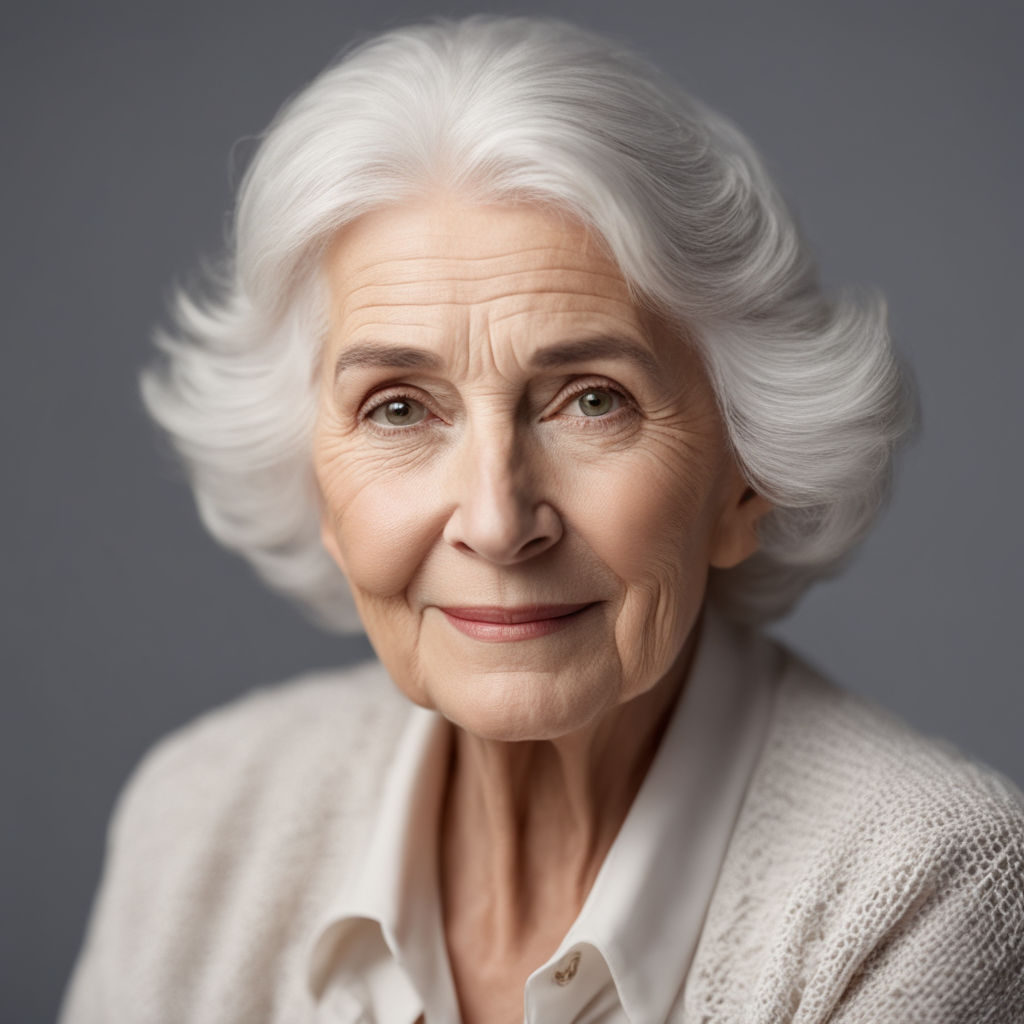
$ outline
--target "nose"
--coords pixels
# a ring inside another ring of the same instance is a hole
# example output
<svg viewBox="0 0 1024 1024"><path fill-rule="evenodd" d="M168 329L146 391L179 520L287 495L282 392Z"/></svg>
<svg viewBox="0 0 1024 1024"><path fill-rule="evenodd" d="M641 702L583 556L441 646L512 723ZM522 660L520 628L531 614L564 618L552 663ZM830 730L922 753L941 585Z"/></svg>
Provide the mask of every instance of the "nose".
<svg viewBox="0 0 1024 1024"><path fill-rule="evenodd" d="M480 433L467 437L454 463L451 482L453 509L444 529L444 539L455 548L499 565L513 565L537 556L555 545L562 536L563 526L559 514L541 492L539 468L526 447L518 443L513 431L496 429L486 436Z"/></svg>

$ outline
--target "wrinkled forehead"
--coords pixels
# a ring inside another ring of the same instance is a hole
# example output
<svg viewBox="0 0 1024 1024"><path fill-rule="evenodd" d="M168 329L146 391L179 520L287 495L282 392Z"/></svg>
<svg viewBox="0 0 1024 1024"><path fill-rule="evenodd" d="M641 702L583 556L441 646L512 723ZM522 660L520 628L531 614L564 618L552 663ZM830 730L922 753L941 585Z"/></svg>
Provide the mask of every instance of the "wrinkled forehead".
<svg viewBox="0 0 1024 1024"><path fill-rule="evenodd" d="M616 308L619 315L634 302L624 278L601 241L569 214L550 207L528 204L470 205L451 199L434 199L368 213L339 232L326 254L325 269L330 295L332 321L335 326L366 309L399 305L529 303L541 307L557 304L569 309Z"/></svg>

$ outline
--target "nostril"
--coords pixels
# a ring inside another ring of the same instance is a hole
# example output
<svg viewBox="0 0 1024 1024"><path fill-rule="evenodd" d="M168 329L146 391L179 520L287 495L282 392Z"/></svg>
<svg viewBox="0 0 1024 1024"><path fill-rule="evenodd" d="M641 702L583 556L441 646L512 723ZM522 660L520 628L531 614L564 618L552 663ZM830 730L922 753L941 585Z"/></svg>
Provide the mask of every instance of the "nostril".
<svg viewBox="0 0 1024 1024"><path fill-rule="evenodd" d="M538 536L528 541L521 549L524 554L529 554L535 551L539 548L545 547L549 543L550 538L542 536Z"/></svg>

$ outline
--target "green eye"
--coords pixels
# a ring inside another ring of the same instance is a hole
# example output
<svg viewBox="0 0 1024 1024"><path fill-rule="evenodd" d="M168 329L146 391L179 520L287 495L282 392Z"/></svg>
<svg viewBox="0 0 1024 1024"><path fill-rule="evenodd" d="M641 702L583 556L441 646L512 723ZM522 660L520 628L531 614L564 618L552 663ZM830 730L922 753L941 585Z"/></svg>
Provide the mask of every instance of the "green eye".
<svg viewBox="0 0 1024 1024"><path fill-rule="evenodd" d="M577 402L579 408L583 415L590 417L603 416L615 409L615 397L610 391L594 389L585 392L578 397Z"/></svg>
<svg viewBox="0 0 1024 1024"><path fill-rule="evenodd" d="M379 406L371 412L368 418L379 424L394 427L400 427L416 425L424 420L427 414L427 410L423 404L411 399L401 398L388 401Z"/></svg>

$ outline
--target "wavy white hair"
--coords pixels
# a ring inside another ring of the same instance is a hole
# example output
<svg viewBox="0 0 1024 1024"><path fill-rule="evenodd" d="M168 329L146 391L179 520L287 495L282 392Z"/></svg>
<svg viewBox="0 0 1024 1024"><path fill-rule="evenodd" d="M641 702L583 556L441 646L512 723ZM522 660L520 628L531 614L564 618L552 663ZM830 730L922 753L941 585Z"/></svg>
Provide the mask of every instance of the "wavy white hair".
<svg viewBox="0 0 1024 1024"><path fill-rule="evenodd" d="M712 572L710 596L737 620L763 621L784 613L813 580L832 573L869 528L887 494L894 450L913 425L914 400L891 349L880 299L824 296L806 246L753 148L735 128L618 43L564 23L544 19L475 17L390 31L354 49L285 105L266 133L240 188L231 250L202 300L178 294L174 328L156 339L165 357L141 378L145 405L170 436L188 468L202 520L217 540L247 557L264 581L303 603L323 625L345 630L359 627L344 580L319 541L319 501L311 467L315 374L327 316L320 258L332 234L361 214L439 188L481 201L539 201L568 210L604 240L637 297L693 339L705 360L735 454L752 487L775 503L760 525L760 552L738 568Z"/></svg>

